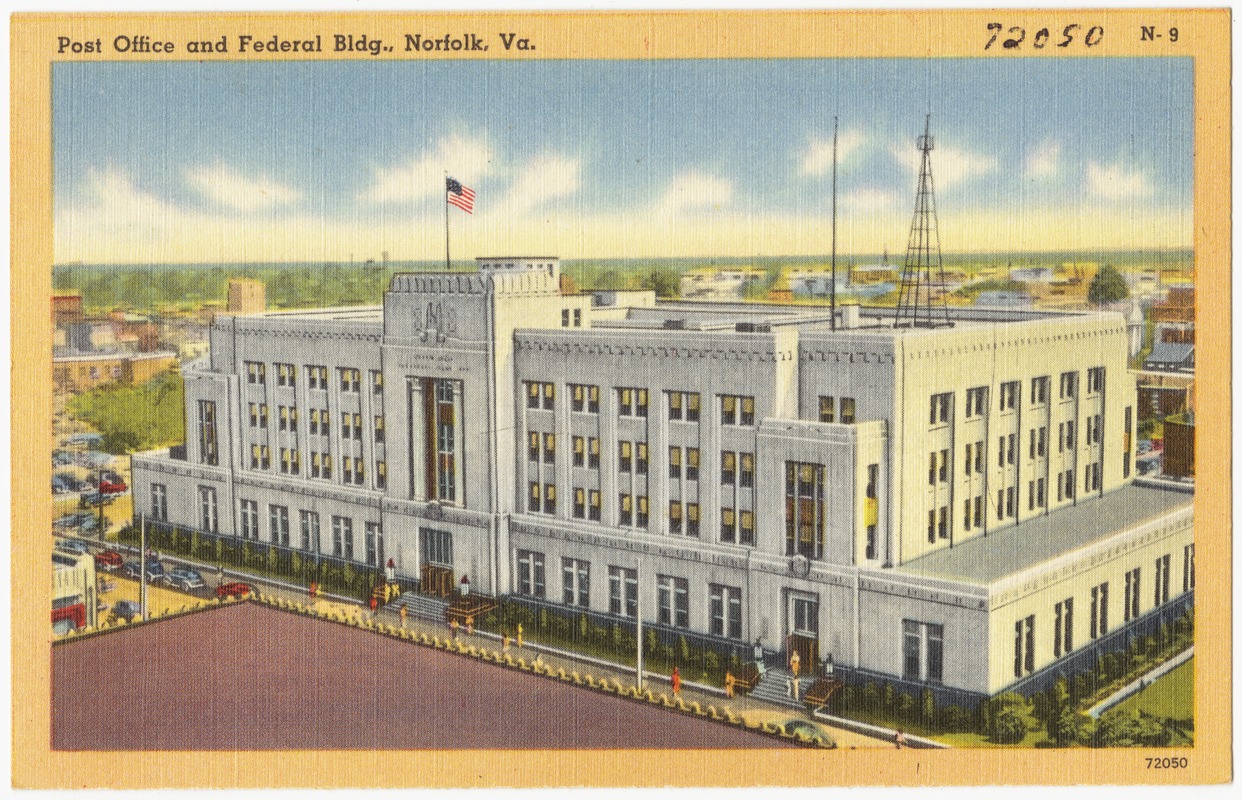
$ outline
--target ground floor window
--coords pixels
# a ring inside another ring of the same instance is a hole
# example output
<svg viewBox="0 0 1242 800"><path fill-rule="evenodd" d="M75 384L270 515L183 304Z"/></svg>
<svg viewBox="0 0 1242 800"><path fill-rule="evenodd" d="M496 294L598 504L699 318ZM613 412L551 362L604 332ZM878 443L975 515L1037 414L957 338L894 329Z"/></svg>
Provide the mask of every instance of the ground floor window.
<svg viewBox="0 0 1242 800"><path fill-rule="evenodd" d="M1014 677L1021 677L1034 671L1034 615L1018 620L1015 624L1014 657Z"/></svg>
<svg viewBox="0 0 1242 800"><path fill-rule="evenodd" d="M258 510L258 506L257 501L242 499L240 502L240 532L241 538L249 540L257 540L259 535Z"/></svg>
<svg viewBox="0 0 1242 800"><path fill-rule="evenodd" d="M269 530L271 543L287 547L289 543L289 515L287 506L269 505Z"/></svg>
<svg viewBox="0 0 1242 800"><path fill-rule="evenodd" d="M318 552L320 529L318 512L300 511L301 545L303 550Z"/></svg>
<svg viewBox="0 0 1242 800"><path fill-rule="evenodd" d="M546 598L545 569L545 561L543 553L519 549L517 553L518 559L518 594L539 598Z"/></svg>
<svg viewBox="0 0 1242 800"><path fill-rule="evenodd" d="M681 628L689 628L688 579L662 575L657 575L659 623Z"/></svg>
<svg viewBox="0 0 1242 800"><path fill-rule="evenodd" d="M422 546L422 563L451 568L453 566L452 537L451 532L427 528L420 528L420 535Z"/></svg>
<svg viewBox="0 0 1242 800"><path fill-rule="evenodd" d="M562 558L563 576L563 600L566 605L574 605L584 607L589 607L589 583L590 567L589 562L570 558Z"/></svg>
<svg viewBox="0 0 1242 800"><path fill-rule="evenodd" d="M638 592L638 578L636 569L610 566L609 571L610 601L610 614L631 618L637 618Z"/></svg>
<svg viewBox="0 0 1242 800"><path fill-rule="evenodd" d="M211 533L218 533L217 496L215 487L199 486L200 510L200 526L202 530Z"/></svg>
<svg viewBox="0 0 1242 800"><path fill-rule="evenodd" d="M910 620L903 620L903 677L907 680L938 683L942 681L943 669L943 625Z"/></svg>
<svg viewBox="0 0 1242 800"><path fill-rule="evenodd" d="M334 515L332 519L333 531L333 554L335 557L353 560L352 520L348 518Z"/></svg>
<svg viewBox="0 0 1242 800"><path fill-rule="evenodd" d="M1054 657L1059 657L1072 651L1073 647L1073 598L1068 598L1056 604L1054 610Z"/></svg>
<svg viewBox="0 0 1242 800"><path fill-rule="evenodd" d="M711 634L734 639L742 639L741 588L710 584L709 591Z"/></svg>
<svg viewBox="0 0 1242 800"><path fill-rule="evenodd" d="M371 566L382 566L384 562L384 546L382 528L381 523L366 523L365 532L366 563Z"/></svg>

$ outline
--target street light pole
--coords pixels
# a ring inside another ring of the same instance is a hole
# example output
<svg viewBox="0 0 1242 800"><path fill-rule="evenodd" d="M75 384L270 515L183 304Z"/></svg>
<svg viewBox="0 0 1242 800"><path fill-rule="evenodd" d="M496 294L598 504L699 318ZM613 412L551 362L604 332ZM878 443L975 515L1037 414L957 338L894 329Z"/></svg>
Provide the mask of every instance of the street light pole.
<svg viewBox="0 0 1242 800"><path fill-rule="evenodd" d="M636 646L637 650L636 659L636 669L637 687L640 692L643 687L643 649L642 626L641 604L641 590L636 604ZM636 565L636 585L640 591L641 585L640 563Z"/></svg>
<svg viewBox="0 0 1242 800"><path fill-rule="evenodd" d="M142 620L146 621L147 613L147 596L146 543L146 524L145 515L140 515L140 547L139 558L140 580L140 613Z"/></svg>

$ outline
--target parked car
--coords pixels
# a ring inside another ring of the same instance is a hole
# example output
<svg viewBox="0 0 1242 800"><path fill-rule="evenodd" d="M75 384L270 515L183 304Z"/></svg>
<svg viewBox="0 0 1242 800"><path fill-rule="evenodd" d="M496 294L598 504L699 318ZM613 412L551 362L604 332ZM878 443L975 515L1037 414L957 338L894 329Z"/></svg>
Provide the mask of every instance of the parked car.
<svg viewBox="0 0 1242 800"><path fill-rule="evenodd" d="M824 731L824 729L812 722L806 720L792 719L783 724L783 731L790 736L801 734L811 741L822 746L836 747L835 740Z"/></svg>
<svg viewBox="0 0 1242 800"><path fill-rule="evenodd" d="M85 507L111 504L116 498L114 494L109 494L97 491L87 493L80 495L79 505Z"/></svg>
<svg viewBox="0 0 1242 800"><path fill-rule="evenodd" d="M52 456L52 462L53 466L67 466L74 463L75 459L73 454L64 450L54 450Z"/></svg>
<svg viewBox="0 0 1242 800"><path fill-rule="evenodd" d="M235 598L239 598L255 593L254 588L248 584L240 582L231 582L220 585L216 589L216 593L217 597L222 599L231 597Z"/></svg>
<svg viewBox="0 0 1242 800"><path fill-rule="evenodd" d="M117 473L108 471L101 474L98 487L99 492L106 495L113 494L122 493L126 491L128 487L122 477Z"/></svg>
<svg viewBox="0 0 1242 800"><path fill-rule="evenodd" d="M141 609L140 605L137 601L129 600L118 600L112 608L112 616L118 618L124 619L127 623L132 622L134 618L141 614Z"/></svg>
<svg viewBox="0 0 1242 800"><path fill-rule="evenodd" d="M85 543L75 539L58 539L55 545L56 550L75 555L87 555L89 551Z"/></svg>
<svg viewBox="0 0 1242 800"><path fill-rule="evenodd" d="M53 521L53 529L67 529L79 526L82 522L80 513L76 513L65 514Z"/></svg>
<svg viewBox="0 0 1242 800"><path fill-rule="evenodd" d="M165 582L171 587L177 588L188 592L198 588L202 588L205 584L199 572L185 567L178 567L170 570L165 577Z"/></svg>
<svg viewBox="0 0 1242 800"><path fill-rule="evenodd" d="M165 577L165 572L162 565L157 561L148 561L146 565L146 574L148 582L162 582ZM121 569L121 574L126 577L136 580L140 578L140 569L136 561L125 562Z"/></svg>
<svg viewBox="0 0 1242 800"><path fill-rule="evenodd" d="M112 572L120 568L124 563L121 555L115 551L111 550L105 550L95 554L94 558L97 570L107 572Z"/></svg>

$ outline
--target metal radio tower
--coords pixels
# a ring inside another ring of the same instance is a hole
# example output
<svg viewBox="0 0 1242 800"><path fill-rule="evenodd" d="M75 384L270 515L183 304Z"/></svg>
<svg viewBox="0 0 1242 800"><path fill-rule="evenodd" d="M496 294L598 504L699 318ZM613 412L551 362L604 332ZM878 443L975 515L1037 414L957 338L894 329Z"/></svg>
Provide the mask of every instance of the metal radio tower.
<svg viewBox="0 0 1242 800"><path fill-rule="evenodd" d="M929 154L935 146L930 131L930 113L927 119L924 135L918 138L917 145L922 154L915 208L908 241L906 258L902 273L900 293L894 323L895 327L940 327L951 326L944 294L945 279L939 237ZM941 292L938 303L933 300L932 269L934 265L937 270Z"/></svg>

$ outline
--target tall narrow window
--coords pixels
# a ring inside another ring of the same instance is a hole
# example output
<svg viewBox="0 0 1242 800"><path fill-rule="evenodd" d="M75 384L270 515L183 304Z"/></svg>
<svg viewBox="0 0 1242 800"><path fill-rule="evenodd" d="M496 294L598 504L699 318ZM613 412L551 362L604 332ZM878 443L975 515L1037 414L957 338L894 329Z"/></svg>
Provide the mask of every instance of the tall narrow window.
<svg viewBox="0 0 1242 800"><path fill-rule="evenodd" d="M681 628L689 628L688 579L664 575L657 575L658 601L658 620L660 624Z"/></svg>
<svg viewBox="0 0 1242 800"><path fill-rule="evenodd" d="M320 526L318 513L303 510L299 512L300 518L301 546L304 551L311 552L319 552L320 546Z"/></svg>
<svg viewBox="0 0 1242 800"><path fill-rule="evenodd" d="M710 632L715 636L736 639L741 639L741 588L713 584L709 584L709 602Z"/></svg>
<svg viewBox="0 0 1242 800"><path fill-rule="evenodd" d="M590 565L586 561L569 558L562 558L563 602L567 605L585 607L589 606L589 579Z"/></svg>
<svg viewBox="0 0 1242 800"><path fill-rule="evenodd" d="M1140 614L1141 573L1139 568L1125 572L1124 621L1128 622L1137 618Z"/></svg>
<svg viewBox="0 0 1242 800"><path fill-rule="evenodd" d="M638 591L638 576L637 569L609 566L609 591L610 599L609 610L611 614L632 619L637 617Z"/></svg>
<svg viewBox="0 0 1242 800"><path fill-rule="evenodd" d="M1058 658L1063 654L1069 653L1073 648L1073 598L1068 598L1058 603L1054 606L1054 657Z"/></svg>
<svg viewBox="0 0 1242 800"><path fill-rule="evenodd" d="M382 527L380 523L368 522L365 526L365 541L366 563L371 566L383 566L385 562L384 555L384 545Z"/></svg>
<svg viewBox="0 0 1242 800"><path fill-rule="evenodd" d="M545 562L543 553L525 550L517 550L518 566L518 594L542 599L546 597L545 572Z"/></svg>
<svg viewBox="0 0 1242 800"><path fill-rule="evenodd" d="M217 495L215 487L199 486L200 510L200 526L203 531L211 533L218 533Z"/></svg>
<svg viewBox="0 0 1242 800"><path fill-rule="evenodd" d="M907 680L934 683L941 683L943 668L943 625L904 619L902 625L903 645L903 677Z"/></svg>
<svg viewBox="0 0 1242 800"><path fill-rule="evenodd" d="M219 461L216 408L215 402L200 400L198 404L199 444L200 462L209 465L218 465Z"/></svg>
<svg viewBox="0 0 1242 800"><path fill-rule="evenodd" d="M1034 615L1018 620L1015 624L1014 655L1014 678L1022 677L1034 671Z"/></svg>
<svg viewBox="0 0 1242 800"><path fill-rule="evenodd" d="M785 494L786 516L786 555L800 554L808 558L823 558L824 532L824 465L796 462L786 462L786 489Z"/></svg>
<svg viewBox="0 0 1242 800"><path fill-rule="evenodd" d="M1092 603L1091 608L1091 618L1090 633L1092 640L1108 634L1108 592L1109 584L1106 582L1091 588Z"/></svg>

